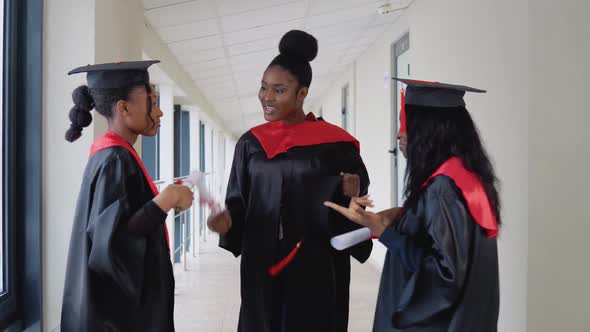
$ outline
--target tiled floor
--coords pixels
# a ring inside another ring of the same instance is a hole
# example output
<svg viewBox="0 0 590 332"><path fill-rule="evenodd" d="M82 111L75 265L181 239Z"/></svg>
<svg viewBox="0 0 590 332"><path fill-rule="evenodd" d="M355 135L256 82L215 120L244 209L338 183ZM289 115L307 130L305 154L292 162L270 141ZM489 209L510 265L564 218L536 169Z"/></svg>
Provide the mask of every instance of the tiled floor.
<svg viewBox="0 0 590 332"><path fill-rule="evenodd" d="M175 265L176 283L175 323L177 332L235 332L237 328L237 321L240 303L239 288L239 261L230 254L216 247L216 240L210 238L207 243L201 245L201 252L197 258L187 258L187 271L183 271L183 266L179 264ZM379 273L370 264L360 265L352 258L352 275L349 328L349 332L366 332L371 331L374 309L379 280Z"/></svg>

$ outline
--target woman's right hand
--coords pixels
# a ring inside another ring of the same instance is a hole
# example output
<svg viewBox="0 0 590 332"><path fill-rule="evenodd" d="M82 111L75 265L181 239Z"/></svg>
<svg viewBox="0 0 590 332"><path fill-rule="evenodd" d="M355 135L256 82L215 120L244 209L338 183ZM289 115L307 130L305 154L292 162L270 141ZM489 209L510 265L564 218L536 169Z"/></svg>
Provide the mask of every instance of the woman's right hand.
<svg viewBox="0 0 590 332"><path fill-rule="evenodd" d="M172 184L167 186L164 190L152 200L166 213L172 209L182 210L186 210L192 205L194 198L192 190L186 186L176 184Z"/></svg>
<svg viewBox="0 0 590 332"><path fill-rule="evenodd" d="M221 235L225 235L232 227L232 219L230 214L227 209L219 213L208 217L207 224L209 229Z"/></svg>
<svg viewBox="0 0 590 332"><path fill-rule="evenodd" d="M335 210L350 220L362 226L367 227L371 230L372 235L380 237L386 228L394 226L399 220L403 212L403 208L393 208L376 213L364 210L367 207L373 207L373 202L368 195L361 197L354 197L352 198L348 208L329 201L328 201L323 204Z"/></svg>

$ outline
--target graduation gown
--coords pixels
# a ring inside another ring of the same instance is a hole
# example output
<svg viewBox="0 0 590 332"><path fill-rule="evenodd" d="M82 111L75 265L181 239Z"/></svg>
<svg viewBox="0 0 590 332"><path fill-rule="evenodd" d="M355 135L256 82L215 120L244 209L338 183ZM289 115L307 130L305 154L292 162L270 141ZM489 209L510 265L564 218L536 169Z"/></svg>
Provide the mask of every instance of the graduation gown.
<svg viewBox="0 0 590 332"><path fill-rule="evenodd" d="M241 257L241 303L238 331L243 332L308 331L337 332L346 331L348 326L350 267L350 255L354 256L358 261L363 262L369 257L372 247L372 241L366 241L346 251L339 252L332 248L329 241L332 236L359 228L322 204L327 200L348 204L349 200L342 195L340 172L359 174L361 181L361 195L367 192L369 183L368 174L354 142L337 142L338 131L326 123L315 133L293 132L291 137L285 140L280 129L272 138L265 141L267 152L251 130L244 134L237 143L227 191L226 202L233 221L230 231L220 238L220 246ZM290 263L275 277L270 275L269 268L288 255L300 240L301 245ZM298 137L306 139L303 146L294 146L292 139L297 141ZM291 142L285 145L280 142Z"/></svg>
<svg viewBox="0 0 590 332"><path fill-rule="evenodd" d="M373 329L374 332L391 332L395 331L414 332L463 332L467 331L496 332L499 307L499 284L497 246L495 237L491 237L473 218L468 209L462 192L448 176L440 175L432 179L419 199L416 206L406 211L395 229L389 227L379 239L388 248L381 279Z"/></svg>
<svg viewBox="0 0 590 332"><path fill-rule="evenodd" d="M140 166L130 151L124 147L115 146L98 151L90 158L85 170L75 214L68 257L61 318L61 330L69 332L92 331L152 331L164 332L173 331L174 279L164 224L167 215L152 201L154 194Z"/></svg>

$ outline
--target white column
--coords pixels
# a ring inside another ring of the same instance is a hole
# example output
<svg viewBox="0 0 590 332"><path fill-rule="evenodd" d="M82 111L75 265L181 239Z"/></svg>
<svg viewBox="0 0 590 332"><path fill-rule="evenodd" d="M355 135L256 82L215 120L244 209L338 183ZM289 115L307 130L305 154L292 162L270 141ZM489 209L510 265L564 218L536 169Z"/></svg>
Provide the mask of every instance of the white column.
<svg viewBox="0 0 590 332"><path fill-rule="evenodd" d="M199 165L200 161L199 154L200 139L199 134L199 108L188 106L184 108L190 112L189 118L190 142L190 170L193 171L200 170ZM192 243L194 246L194 252L199 252L200 246L199 227L200 219L200 209L198 197L194 197L196 198L193 209L193 223L192 234L194 234Z"/></svg>
<svg viewBox="0 0 590 332"><path fill-rule="evenodd" d="M159 133L160 137L160 157L159 161L160 169L160 180L171 183L174 177L174 111L173 90L171 86L167 85L159 85L158 87L160 98L160 107L164 115L161 119L161 125ZM173 251L174 243L174 210L171 210L166 222L169 232L171 248Z"/></svg>
<svg viewBox="0 0 590 332"><path fill-rule="evenodd" d="M199 120L200 120L198 107L188 106L184 107L184 109L190 112L189 118L190 136L190 171L199 170L199 164L200 160L199 155L200 138L199 131Z"/></svg>
<svg viewBox="0 0 590 332"><path fill-rule="evenodd" d="M231 171L231 167L233 162L233 158L236 144L236 140L232 137L230 135L226 134L226 148L225 153L226 157L225 162L224 186L224 188L227 188L229 177Z"/></svg>
<svg viewBox="0 0 590 332"><path fill-rule="evenodd" d="M219 141L217 131L214 127L211 127L211 172L213 172L213 183L211 188L211 192L215 198L219 198L219 192L218 188L219 182Z"/></svg>
<svg viewBox="0 0 590 332"><path fill-rule="evenodd" d="M225 193L224 183L225 169L225 150L224 152L225 144L225 134L219 128L215 132L217 146L216 150L217 154L215 160L216 158L216 166L215 164L216 171L217 185L216 189L219 200L223 200Z"/></svg>

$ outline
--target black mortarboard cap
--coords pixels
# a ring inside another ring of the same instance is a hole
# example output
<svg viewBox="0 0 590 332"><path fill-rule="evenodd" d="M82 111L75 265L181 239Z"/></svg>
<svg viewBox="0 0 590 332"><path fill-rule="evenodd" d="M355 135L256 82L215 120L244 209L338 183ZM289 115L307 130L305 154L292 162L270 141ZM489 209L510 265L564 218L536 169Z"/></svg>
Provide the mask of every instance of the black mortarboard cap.
<svg viewBox="0 0 590 332"><path fill-rule="evenodd" d="M149 60L145 61L135 61L99 64L83 66L70 71L68 75L87 72L87 83L89 88L108 89L116 89L131 86L145 84L149 84L149 74L147 70L150 65L161 62L158 60Z"/></svg>
<svg viewBox="0 0 590 332"><path fill-rule="evenodd" d="M466 92L484 93L487 91L466 86L435 82L396 78L392 78L407 85L405 92L405 104L410 105L445 108L465 106L465 102L463 98Z"/></svg>

